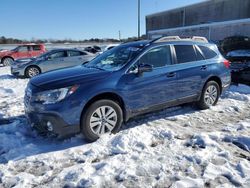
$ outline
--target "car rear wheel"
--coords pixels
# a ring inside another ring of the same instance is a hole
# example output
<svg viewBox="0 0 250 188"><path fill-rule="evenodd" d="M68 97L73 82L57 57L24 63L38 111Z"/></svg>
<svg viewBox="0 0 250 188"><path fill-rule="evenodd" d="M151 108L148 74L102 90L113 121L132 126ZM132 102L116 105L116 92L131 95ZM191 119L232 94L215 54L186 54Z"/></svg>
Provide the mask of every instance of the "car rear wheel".
<svg viewBox="0 0 250 188"><path fill-rule="evenodd" d="M10 66L13 62L14 60L12 58L6 57L8 58L4 58L3 61L3 65L6 66Z"/></svg>
<svg viewBox="0 0 250 188"><path fill-rule="evenodd" d="M25 72L25 76L28 78L31 78L35 76L40 74L41 72L38 67L34 66L30 66L32 67L28 67Z"/></svg>
<svg viewBox="0 0 250 188"><path fill-rule="evenodd" d="M90 105L84 114L82 118L81 125L82 132L86 139L90 141L94 141L98 139L101 135L109 133L114 133L118 132L121 126L123 120L122 111L120 107L116 102L109 100L99 100Z"/></svg>
<svg viewBox="0 0 250 188"><path fill-rule="evenodd" d="M201 109L207 109L217 104L219 96L220 96L220 89L218 83L214 81L208 81L203 90L199 101L198 102L198 107Z"/></svg>

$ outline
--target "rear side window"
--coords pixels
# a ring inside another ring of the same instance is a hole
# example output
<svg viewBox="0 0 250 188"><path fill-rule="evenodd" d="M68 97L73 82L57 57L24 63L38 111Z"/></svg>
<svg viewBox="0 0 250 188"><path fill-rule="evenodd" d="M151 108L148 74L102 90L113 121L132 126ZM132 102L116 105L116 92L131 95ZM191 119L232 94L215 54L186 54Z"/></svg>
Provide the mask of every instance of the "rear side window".
<svg viewBox="0 0 250 188"><path fill-rule="evenodd" d="M215 57L216 56L217 56L216 52L215 52L211 49L205 46L198 46L202 52L205 58L206 59L210 59Z"/></svg>
<svg viewBox="0 0 250 188"><path fill-rule="evenodd" d="M80 52L80 55L89 55L85 52Z"/></svg>
<svg viewBox="0 0 250 188"><path fill-rule="evenodd" d="M157 47L150 50L145 54L143 55L139 61L140 64L148 64L153 66L154 68L161 67L168 65L171 65L171 58L170 47L168 46L160 46L162 47Z"/></svg>
<svg viewBox="0 0 250 188"><path fill-rule="evenodd" d="M68 51L68 55L69 57L76 56L81 56L82 55L80 51L75 51L71 50L73 51Z"/></svg>
<svg viewBox="0 0 250 188"><path fill-rule="evenodd" d="M51 53L49 57L52 59L61 58L65 57L65 52L63 51L58 51L60 52L56 52L52 54Z"/></svg>
<svg viewBox="0 0 250 188"><path fill-rule="evenodd" d="M192 45L174 45L176 54L177 62L179 63L183 63L195 61L197 60L196 53L196 52L194 48Z"/></svg>
<svg viewBox="0 0 250 188"><path fill-rule="evenodd" d="M37 45L34 45L33 48L34 51L40 51L41 50L41 46Z"/></svg>

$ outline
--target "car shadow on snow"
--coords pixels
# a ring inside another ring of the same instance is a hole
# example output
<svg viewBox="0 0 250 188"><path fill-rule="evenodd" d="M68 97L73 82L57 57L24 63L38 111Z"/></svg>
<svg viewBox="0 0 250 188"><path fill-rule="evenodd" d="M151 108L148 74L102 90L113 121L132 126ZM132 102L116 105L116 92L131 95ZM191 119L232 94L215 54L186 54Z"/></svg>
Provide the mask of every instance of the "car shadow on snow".
<svg viewBox="0 0 250 188"><path fill-rule="evenodd" d="M22 115L23 116L12 117L10 118L0 119L0 164L4 164L10 161L14 160L14 161L23 159L34 155L52 152L58 151L86 144L86 143L81 135L77 135L73 137L63 140L55 138L42 136L32 129L27 121L26 117Z"/></svg>
<svg viewBox="0 0 250 188"><path fill-rule="evenodd" d="M0 75L0 78L1 80L6 79L16 79L16 77L12 75L8 74L4 74L6 75Z"/></svg>
<svg viewBox="0 0 250 188"><path fill-rule="evenodd" d="M83 136L80 134L74 136L63 140L51 137L45 137L38 134L32 129L24 115L20 116L4 119L0 119L0 164L4 164L11 160L20 160L32 156L52 152L59 151L78 146L81 146L89 143L85 141ZM122 130L129 129L138 126L142 124L148 124L153 121L160 119L166 119L171 121L175 121L177 119L173 116L188 114L195 112L196 108L189 104L185 104L180 106L168 108L158 111L139 116L130 120L123 126Z"/></svg>
<svg viewBox="0 0 250 188"><path fill-rule="evenodd" d="M171 121L177 121L177 120L176 116L180 115L184 115L191 114L195 112L197 112L198 108L192 103L186 103L188 104L183 104L175 107L171 107L160 110L154 112L148 113L135 117L131 119L123 126L122 130L135 127L144 124L150 124L150 122L152 122L156 120L163 119Z"/></svg>

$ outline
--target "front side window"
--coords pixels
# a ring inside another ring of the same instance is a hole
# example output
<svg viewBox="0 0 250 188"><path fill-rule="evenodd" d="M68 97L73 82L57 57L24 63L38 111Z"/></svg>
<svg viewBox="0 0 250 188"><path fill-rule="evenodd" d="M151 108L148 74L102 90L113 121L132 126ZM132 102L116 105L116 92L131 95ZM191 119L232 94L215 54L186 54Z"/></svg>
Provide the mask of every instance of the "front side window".
<svg viewBox="0 0 250 188"><path fill-rule="evenodd" d="M20 46L17 51L20 52L27 52L28 50L27 46Z"/></svg>
<svg viewBox="0 0 250 188"><path fill-rule="evenodd" d="M138 55L141 49L140 47L130 46L120 46L118 47L117 47L105 52L94 59L85 65L87 67L89 67L101 69L111 71L119 70L120 69L129 62L133 59L134 59L136 55Z"/></svg>
<svg viewBox="0 0 250 188"><path fill-rule="evenodd" d="M76 56L81 56L81 52L79 51L75 51L71 50L73 51L68 51L68 55L69 57Z"/></svg>
<svg viewBox="0 0 250 188"><path fill-rule="evenodd" d="M196 53L194 49L193 45L174 45L176 54L177 61L179 64L182 63L190 62L195 61L197 60L196 55Z"/></svg>
<svg viewBox="0 0 250 188"><path fill-rule="evenodd" d="M160 46L162 47L157 47L150 50L143 55L140 59L138 63L141 64L148 64L153 66L153 68L163 67L167 65L171 65L171 56L170 47L168 46Z"/></svg>

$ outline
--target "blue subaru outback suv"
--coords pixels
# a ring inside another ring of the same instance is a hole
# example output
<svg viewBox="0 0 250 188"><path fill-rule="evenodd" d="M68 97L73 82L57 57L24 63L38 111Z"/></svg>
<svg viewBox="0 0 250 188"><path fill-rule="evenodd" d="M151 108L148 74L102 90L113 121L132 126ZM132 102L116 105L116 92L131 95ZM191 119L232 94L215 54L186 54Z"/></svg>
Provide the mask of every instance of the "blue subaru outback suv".
<svg viewBox="0 0 250 188"><path fill-rule="evenodd" d="M31 79L27 86L24 99L25 103L25 112L32 125L41 131L52 133L61 137L80 132L84 134L85 138L90 141L98 139L102 134L109 133L116 133L124 122L137 115L184 103L195 102L202 109L206 109L216 104L221 93L230 85L231 79L229 68L229 62L222 57L217 48L216 45L208 43L206 39L201 37L196 37L183 39L174 36L172 37L164 37L150 41L140 41L122 44L98 56L88 63L81 66L54 71L37 76Z"/></svg>

